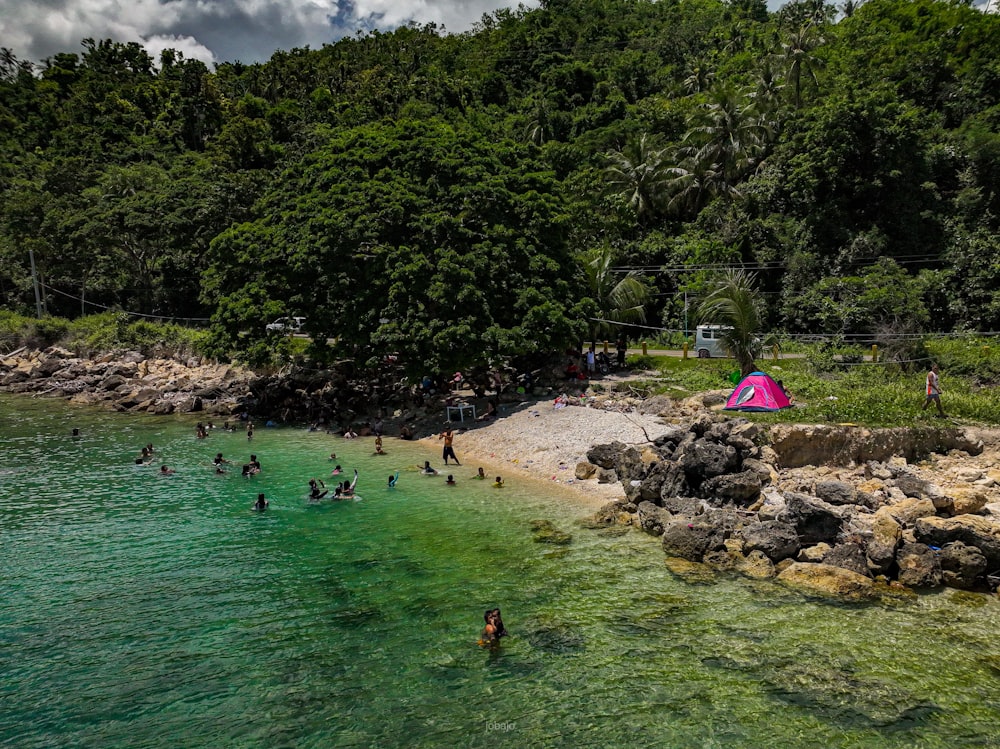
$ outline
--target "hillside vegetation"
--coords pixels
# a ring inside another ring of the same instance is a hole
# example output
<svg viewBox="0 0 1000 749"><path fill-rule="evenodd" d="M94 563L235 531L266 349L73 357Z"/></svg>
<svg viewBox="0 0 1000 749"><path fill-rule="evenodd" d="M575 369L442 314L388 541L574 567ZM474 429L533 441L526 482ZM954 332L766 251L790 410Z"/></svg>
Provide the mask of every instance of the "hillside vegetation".
<svg viewBox="0 0 1000 749"><path fill-rule="evenodd" d="M138 45L94 40L35 64L0 53L0 306L21 314L35 311L28 252L34 256L47 313L70 318L107 308L208 324L210 353L264 363L287 352L289 338L267 334L264 325L285 314L305 315L315 358L349 355L361 363L393 356L413 375L562 349L593 332L597 320L620 317L615 283L627 277L645 288L644 318L649 326L685 327L685 302L704 296L719 266L756 269L770 329L890 341L927 332L1000 330L1000 19L962 2L879 0L837 6L797 1L772 14L755 0L545 0L538 9L500 10L463 35L428 26L359 35L316 49L283 50L263 64L223 63L214 70L169 50L155 61Z"/></svg>

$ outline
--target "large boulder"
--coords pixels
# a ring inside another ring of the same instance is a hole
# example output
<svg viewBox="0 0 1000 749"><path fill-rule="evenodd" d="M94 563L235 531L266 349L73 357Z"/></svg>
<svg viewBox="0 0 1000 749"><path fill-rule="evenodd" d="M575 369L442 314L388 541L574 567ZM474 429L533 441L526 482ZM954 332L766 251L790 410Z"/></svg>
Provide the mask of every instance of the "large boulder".
<svg viewBox="0 0 1000 749"><path fill-rule="evenodd" d="M754 550L744 557L738 558L735 565L737 571L749 577L757 579L766 579L773 578L776 573L775 566L772 560L761 550Z"/></svg>
<svg viewBox="0 0 1000 749"><path fill-rule="evenodd" d="M883 590L877 586L871 578L843 568L831 565L794 562L785 567L778 575L777 579L788 586L806 593L849 600L860 601L877 599L883 594Z"/></svg>
<svg viewBox="0 0 1000 749"><path fill-rule="evenodd" d="M831 480L817 482L814 492L817 497L830 504L837 505L846 505L855 504L857 499L857 491L854 486L846 482Z"/></svg>
<svg viewBox="0 0 1000 749"><path fill-rule="evenodd" d="M823 564L831 565L852 571L865 576L871 576L865 554L859 545L854 543L843 543L832 548L822 559Z"/></svg>
<svg viewBox="0 0 1000 749"><path fill-rule="evenodd" d="M638 522L642 530L655 536L661 536L666 526L673 522L673 517L669 512L649 501L643 501L638 504L637 512Z"/></svg>
<svg viewBox="0 0 1000 749"><path fill-rule="evenodd" d="M902 535L902 528L893 516L888 507L879 510L875 513L871 528L871 536L868 542L866 551L869 567L876 572L883 574L888 572L895 560L896 551L900 543Z"/></svg>
<svg viewBox="0 0 1000 749"><path fill-rule="evenodd" d="M768 558L776 562L786 558L794 557L800 549L800 542L794 526L780 521L766 521L745 526L741 531L743 541L742 552L748 555L752 552L757 551L763 552Z"/></svg>
<svg viewBox="0 0 1000 749"><path fill-rule="evenodd" d="M970 589L974 587L978 578L985 574L987 570L987 560L977 547L967 545L960 542L954 542L947 545L940 550L938 556L942 572L943 583L947 586L964 589Z"/></svg>
<svg viewBox="0 0 1000 749"><path fill-rule="evenodd" d="M922 543L904 543L897 552L898 578L899 582L911 587L926 588L941 586L942 581L942 573L938 557L930 547Z"/></svg>
<svg viewBox="0 0 1000 749"><path fill-rule="evenodd" d="M839 509L815 497L795 492L784 493L788 518L795 526L802 543L806 545L835 540L841 531L844 517Z"/></svg>
<svg viewBox="0 0 1000 749"><path fill-rule="evenodd" d="M586 480L592 478L598 469L597 465L585 461L577 463L575 470L575 478L578 480Z"/></svg>
<svg viewBox="0 0 1000 749"><path fill-rule="evenodd" d="M738 466L738 453L732 446L719 444L705 440L699 440L684 448L680 461L686 475L693 484L698 485L705 479L735 471Z"/></svg>
<svg viewBox="0 0 1000 749"><path fill-rule="evenodd" d="M931 500L924 499L920 500L911 498L906 498L886 507L886 511L904 528L912 528L920 518L934 516L936 512L935 506Z"/></svg>
<svg viewBox="0 0 1000 749"><path fill-rule="evenodd" d="M754 471L744 471L739 473L725 474L708 479L702 483L700 493L705 496L713 498L721 502L730 501L740 504L750 504L759 498L762 486L759 475Z"/></svg>
<svg viewBox="0 0 1000 749"><path fill-rule="evenodd" d="M922 518L917 521L914 530L916 540L922 543L940 548L957 541L978 548L986 559L990 570L1000 569L1000 527L988 518L976 515L961 515L953 518L929 517Z"/></svg>
<svg viewBox="0 0 1000 749"><path fill-rule="evenodd" d="M679 519L664 528L662 539L663 548L666 554L695 562L701 562L709 552L725 550L725 541L722 529L712 524L697 520Z"/></svg>
<svg viewBox="0 0 1000 749"><path fill-rule="evenodd" d="M610 469L614 469L619 461L619 457L625 448L624 443L617 442L607 444L595 445L587 452L587 460L601 468Z"/></svg>

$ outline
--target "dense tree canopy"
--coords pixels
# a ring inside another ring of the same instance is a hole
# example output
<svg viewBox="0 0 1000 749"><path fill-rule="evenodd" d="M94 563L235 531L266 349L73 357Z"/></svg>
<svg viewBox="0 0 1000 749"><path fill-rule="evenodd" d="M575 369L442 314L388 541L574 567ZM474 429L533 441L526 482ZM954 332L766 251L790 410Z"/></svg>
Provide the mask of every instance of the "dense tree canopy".
<svg viewBox="0 0 1000 749"><path fill-rule="evenodd" d="M397 354L411 371L456 368L576 343L609 308L608 289L634 287L639 267L650 292L641 303L646 319L678 324L678 295L705 296L717 264L759 270L763 326L793 332L870 332L878 321L895 320L908 330L1000 329L1000 18L961 0L872 0L840 6L801 0L770 14L760 0L544 0L537 9L497 10L464 35L447 34L433 25L358 35L320 48L279 51L265 64L222 63L212 70L169 49L155 61L140 45L91 40L36 64L0 52L0 305L23 311L34 309L28 255L34 255L48 311L66 315L107 307L178 318L211 318L217 351L263 360L282 347L264 334L263 324L282 314L304 314L319 349L333 341L361 362ZM614 251L594 284L595 247Z"/></svg>

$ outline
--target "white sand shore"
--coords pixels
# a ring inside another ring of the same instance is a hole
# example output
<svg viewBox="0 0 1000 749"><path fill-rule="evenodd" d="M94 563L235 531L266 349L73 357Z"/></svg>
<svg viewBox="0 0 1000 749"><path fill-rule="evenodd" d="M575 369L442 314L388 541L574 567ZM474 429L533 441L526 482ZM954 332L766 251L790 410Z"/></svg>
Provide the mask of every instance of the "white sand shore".
<svg viewBox="0 0 1000 749"><path fill-rule="evenodd" d="M667 430L660 417L636 413L625 413L578 406L554 409L551 401L541 401L456 435L453 448L465 467L478 467L481 463L491 476L497 473L506 477L518 475L557 482L585 496L588 506L624 497L620 484L598 484L596 480L579 481L575 479L576 464L587 460L586 453L593 445L618 441L628 444L644 445ZM436 437L424 439L430 445L440 445Z"/></svg>

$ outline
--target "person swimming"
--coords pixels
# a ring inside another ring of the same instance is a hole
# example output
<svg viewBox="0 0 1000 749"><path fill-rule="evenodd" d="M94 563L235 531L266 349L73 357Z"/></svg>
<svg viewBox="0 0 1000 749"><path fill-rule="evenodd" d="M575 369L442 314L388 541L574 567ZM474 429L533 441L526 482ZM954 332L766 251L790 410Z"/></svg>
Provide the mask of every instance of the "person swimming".
<svg viewBox="0 0 1000 749"><path fill-rule="evenodd" d="M338 463L333 470L332 469L331 475L338 475L342 472L342 468Z"/></svg>
<svg viewBox="0 0 1000 749"><path fill-rule="evenodd" d="M481 466L478 470L478 473L472 478L479 480L485 480L486 478L485 472L483 468Z"/></svg>
<svg viewBox="0 0 1000 749"><path fill-rule="evenodd" d="M394 474L389 476L388 481L387 485L389 489L395 487L398 480L399 474L398 470Z"/></svg>
<svg viewBox="0 0 1000 749"><path fill-rule="evenodd" d="M350 498L354 496L354 492L358 481L358 472L356 468L354 471L354 479L349 485L347 481L343 481L343 487L340 496L344 498Z"/></svg>
<svg viewBox="0 0 1000 749"><path fill-rule="evenodd" d="M171 469L166 464L162 464L159 473L161 475L171 475L175 473L175 470Z"/></svg>
<svg viewBox="0 0 1000 749"><path fill-rule="evenodd" d="M250 460L249 465L251 474L255 475L261 472L261 465L257 458L256 454L250 454Z"/></svg>
<svg viewBox="0 0 1000 749"><path fill-rule="evenodd" d="M498 647L500 643L500 638L508 635L502 620L500 609L487 610L484 614L485 626L478 644L483 647L488 647L493 650Z"/></svg>
<svg viewBox="0 0 1000 749"><path fill-rule="evenodd" d="M268 500L266 500L264 493L259 493L256 502L254 503L253 508L256 511L262 511L266 510L269 504Z"/></svg>
<svg viewBox="0 0 1000 749"><path fill-rule="evenodd" d="M439 472L431 466L429 460L425 461L424 465L420 472L425 475L438 475Z"/></svg>
<svg viewBox="0 0 1000 749"><path fill-rule="evenodd" d="M497 476L492 486L495 488L503 488L504 486L504 482L501 476Z"/></svg>
<svg viewBox="0 0 1000 749"><path fill-rule="evenodd" d="M449 474L446 479L446 485L455 486L456 482L453 475Z"/></svg>
<svg viewBox="0 0 1000 749"><path fill-rule="evenodd" d="M375 437L374 447L375 449L374 455L387 455L383 448L383 443L381 435Z"/></svg>
<svg viewBox="0 0 1000 749"><path fill-rule="evenodd" d="M318 501L327 495L328 491L323 481L318 479L310 479L309 484L310 489L309 498L312 501Z"/></svg>

